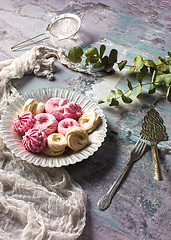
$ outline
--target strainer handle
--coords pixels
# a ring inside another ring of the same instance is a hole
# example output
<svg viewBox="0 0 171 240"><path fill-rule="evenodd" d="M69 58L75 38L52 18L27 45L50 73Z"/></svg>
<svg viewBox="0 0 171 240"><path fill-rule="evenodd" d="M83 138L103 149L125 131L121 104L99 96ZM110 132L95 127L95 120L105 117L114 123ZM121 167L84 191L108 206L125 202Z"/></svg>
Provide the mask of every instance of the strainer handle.
<svg viewBox="0 0 171 240"><path fill-rule="evenodd" d="M85 15L84 13L81 13L77 15L80 17L81 21Z"/></svg>
<svg viewBox="0 0 171 240"><path fill-rule="evenodd" d="M26 40L12 46L11 49L12 51L16 51L22 49L26 47L42 41L43 40L50 38L46 36L46 37L36 41L29 43L27 42L31 42L30 41L35 39L41 36L46 35L46 33L41 33L43 34L40 34Z"/></svg>

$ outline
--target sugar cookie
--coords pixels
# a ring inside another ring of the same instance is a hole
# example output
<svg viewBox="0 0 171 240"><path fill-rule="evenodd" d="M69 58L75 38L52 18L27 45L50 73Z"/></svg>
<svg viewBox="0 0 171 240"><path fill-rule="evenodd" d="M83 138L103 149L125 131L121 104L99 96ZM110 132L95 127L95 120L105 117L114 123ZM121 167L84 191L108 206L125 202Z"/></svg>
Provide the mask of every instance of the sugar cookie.
<svg viewBox="0 0 171 240"><path fill-rule="evenodd" d="M80 127L74 127L76 126L72 127L71 127L67 130L66 135L67 145L73 150L78 151L84 148L88 143L88 134L85 130Z"/></svg>
<svg viewBox="0 0 171 240"><path fill-rule="evenodd" d="M64 152L67 145L66 139L65 136L59 133L52 133L54 134L50 134L47 138L47 145L45 149L44 148L44 153L49 156L58 156L62 154Z"/></svg>
<svg viewBox="0 0 171 240"><path fill-rule="evenodd" d="M101 121L101 120L97 113L93 111L87 111L83 113L78 120L79 125L89 133L93 132L97 126Z"/></svg>

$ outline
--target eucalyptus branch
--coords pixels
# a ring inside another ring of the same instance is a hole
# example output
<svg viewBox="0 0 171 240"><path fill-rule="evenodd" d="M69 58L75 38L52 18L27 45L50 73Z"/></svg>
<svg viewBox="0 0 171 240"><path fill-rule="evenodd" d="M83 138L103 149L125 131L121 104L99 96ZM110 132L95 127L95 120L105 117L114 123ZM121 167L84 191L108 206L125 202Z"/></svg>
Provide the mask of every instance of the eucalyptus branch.
<svg viewBox="0 0 171 240"><path fill-rule="evenodd" d="M90 66L97 70L109 72L113 70L115 63L121 72L126 66L129 67L128 75L135 73L137 82L138 81L139 85L134 87L133 88L131 82L128 78L127 81L128 90L125 92L118 88L117 87L115 92L115 90L110 90L107 96L99 100L99 104L108 101L110 106L118 106L119 104L118 99L122 99L122 101L126 103L130 103L133 101L130 97L134 89L136 89L136 98L141 94L142 88L145 85L150 85L148 92L148 94L154 94L157 86L164 85L166 88L166 99L171 101L171 52L168 52L168 57L167 61L164 57L158 57L156 63L150 59L143 59L143 57L139 55L134 58L134 65L127 65L127 60L123 60L120 62L117 61L118 56L118 52L115 48L111 50L108 56L104 54L106 49L106 45L101 45L99 50L95 47L91 47L85 50L85 53L81 47L75 47L69 50L68 56L69 60L75 63L81 63L84 58L84 65L90 68ZM151 74L151 81L147 84L142 83L143 79L146 75L149 70ZM170 73L165 73L169 69Z"/></svg>
<svg viewBox="0 0 171 240"><path fill-rule="evenodd" d="M123 91L123 95L129 94L130 93L130 89L124 92ZM133 87L131 91L133 91L133 90L138 88L140 85L141 84L138 85ZM141 85L142 87L146 85L151 85L151 83L145 83ZM120 98L121 98L122 95L117 97L116 96L116 100Z"/></svg>

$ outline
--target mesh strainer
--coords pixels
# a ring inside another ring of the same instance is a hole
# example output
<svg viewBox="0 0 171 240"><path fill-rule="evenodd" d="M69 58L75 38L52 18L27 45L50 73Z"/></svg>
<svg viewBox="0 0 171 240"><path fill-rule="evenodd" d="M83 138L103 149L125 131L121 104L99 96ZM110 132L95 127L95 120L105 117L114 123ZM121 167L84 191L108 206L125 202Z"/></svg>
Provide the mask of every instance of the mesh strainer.
<svg viewBox="0 0 171 240"><path fill-rule="evenodd" d="M47 28L45 33L42 33L35 36L26 40L12 46L11 48L14 52L15 51L22 49L26 47L34 44L46 39L51 38L51 40L63 40L71 37L75 35L79 30L81 26L81 22L83 17L84 17L84 14L80 14L78 15L71 13L65 13L67 14L62 14L54 18L52 22L48 24ZM39 38L39 37L43 37L41 39L34 41L34 39Z"/></svg>

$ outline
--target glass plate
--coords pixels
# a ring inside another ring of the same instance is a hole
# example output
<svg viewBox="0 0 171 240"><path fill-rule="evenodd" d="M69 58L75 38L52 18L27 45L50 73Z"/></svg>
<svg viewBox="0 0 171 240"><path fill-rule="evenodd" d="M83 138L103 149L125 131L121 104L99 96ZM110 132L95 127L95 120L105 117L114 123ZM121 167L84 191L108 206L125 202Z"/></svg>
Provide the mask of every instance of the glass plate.
<svg viewBox="0 0 171 240"><path fill-rule="evenodd" d="M107 130L107 125L105 117L100 107L94 102L90 99L81 94L71 90L58 88L48 88L32 91L18 97L7 107L2 116L0 124L0 133L2 138L4 142L11 152L21 159L38 166L47 167L57 167L66 166L70 164L74 164L83 160L94 154L102 144L105 138ZM13 121L21 111L24 104L27 99L35 99L39 102L44 102L53 97L59 97L68 99L68 103L69 102L73 101L79 104L82 108L83 112L90 110L96 111L102 120L100 125L93 133L89 134L89 137L91 144L81 150L77 152L68 151L60 156L56 157L49 157L41 153L35 153L29 152L23 147L22 143L22 139L21 135L17 133L14 129L13 125Z"/></svg>

